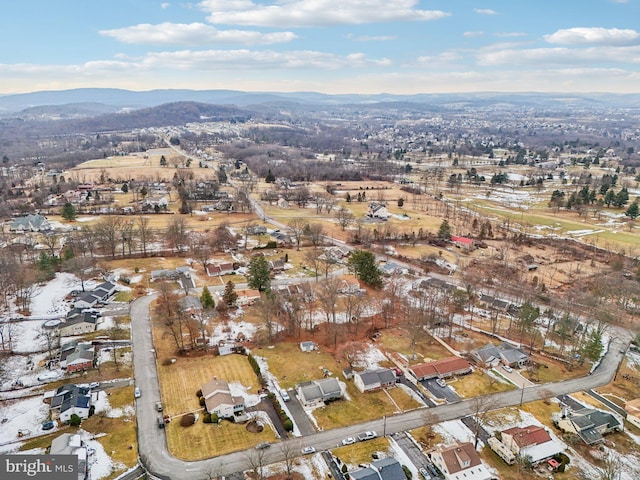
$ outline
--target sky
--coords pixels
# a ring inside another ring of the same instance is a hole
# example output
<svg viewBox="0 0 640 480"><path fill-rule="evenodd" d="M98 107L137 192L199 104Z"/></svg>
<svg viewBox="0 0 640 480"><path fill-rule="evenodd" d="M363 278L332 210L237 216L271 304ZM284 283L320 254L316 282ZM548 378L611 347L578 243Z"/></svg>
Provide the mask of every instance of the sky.
<svg viewBox="0 0 640 480"><path fill-rule="evenodd" d="M640 0L207 0L190 2L142 0L4 0L0 17L0 94L88 87L120 88L139 91L172 88L283 92L312 91L325 93L398 94L480 92L594 92L637 93L640 89Z"/></svg>

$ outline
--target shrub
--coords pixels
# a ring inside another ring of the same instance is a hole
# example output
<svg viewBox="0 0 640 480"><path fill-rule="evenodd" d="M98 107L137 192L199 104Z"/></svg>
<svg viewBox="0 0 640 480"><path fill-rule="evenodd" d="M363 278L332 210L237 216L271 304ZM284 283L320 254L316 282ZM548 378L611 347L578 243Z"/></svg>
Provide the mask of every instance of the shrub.
<svg viewBox="0 0 640 480"><path fill-rule="evenodd" d="M83 419L76 414L72 414L69 421L69 425L74 426L78 426L81 424L82 420Z"/></svg>
<svg viewBox="0 0 640 480"><path fill-rule="evenodd" d="M199 397L199 402L200 406L205 406L205 398L202 396Z"/></svg>
<svg viewBox="0 0 640 480"><path fill-rule="evenodd" d="M291 419L287 417L286 420L283 421L283 426L285 429L285 430L290 432L293 431L293 427L294 427L293 423Z"/></svg>
<svg viewBox="0 0 640 480"><path fill-rule="evenodd" d="M198 391L197 389L196 396L198 397L202 397L202 391L200 388Z"/></svg>
<svg viewBox="0 0 640 480"><path fill-rule="evenodd" d="M194 424L196 420L196 416L192 413L190 413L183 415L180 419L180 425L184 427L190 426Z"/></svg>
<svg viewBox="0 0 640 480"><path fill-rule="evenodd" d="M203 423L212 423L212 421L211 414L207 413L206 412L203 416Z"/></svg>
<svg viewBox="0 0 640 480"><path fill-rule="evenodd" d="M213 423L218 423L219 421L219 417L216 413L211 413L213 414L210 414L212 424Z"/></svg>
<svg viewBox="0 0 640 480"><path fill-rule="evenodd" d="M411 480L412 478L412 473L406 465L402 465L402 469L404 472L407 479Z"/></svg>
<svg viewBox="0 0 640 480"><path fill-rule="evenodd" d="M95 405L91 405L89 411L89 417L93 416L95 412Z"/></svg>

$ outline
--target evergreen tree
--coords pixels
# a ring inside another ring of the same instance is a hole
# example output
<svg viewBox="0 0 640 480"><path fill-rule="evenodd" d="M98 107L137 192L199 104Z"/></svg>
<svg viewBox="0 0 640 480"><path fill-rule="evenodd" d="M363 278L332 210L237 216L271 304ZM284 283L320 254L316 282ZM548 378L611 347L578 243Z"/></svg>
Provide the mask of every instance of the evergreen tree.
<svg viewBox="0 0 640 480"><path fill-rule="evenodd" d="M123 193L128 193L129 189L128 183L124 182L121 188L121 189Z"/></svg>
<svg viewBox="0 0 640 480"><path fill-rule="evenodd" d="M164 155L162 155L159 162L160 166L165 167L167 166L167 161Z"/></svg>
<svg viewBox="0 0 640 480"><path fill-rule="evenodd" d="M267 174L265 178L265 182L267 183L271 183L275 182L276 179L275 176L270 169L269 169Z"/></svg>
<svg viewBox="0 0 640 480"><path fill-rule="evenodd" d="M375 255L371 252L363 250L354 250L351 254L348 261L348 266L362 282L375 288L379 288L382 287L382 272L377 265Z"/></svg>
<svg viewBox="0 0 640 480"><path fill-rule="evenodd" d="M438 233L437 235L439 239L443 240L447 240L447 241L451 239L451 229L450 225L447 220L444 220L441 224L439 228Z"/></svg>
<svg viewBox="0 0 640 480"><path fill-rule="evenodd" d="M77 217L77 212L75 206L69 202L66 202L63 207L61 213L62 218L66 220L71 221L75 220Z"/></svg>
<svg viewBox="0 0 640 480"><path fill-rule="evenodd" d="M640 214L640 210L637 199L636 199L627 209L625 213L626 216L632 219L636 219Z"/></svg>
<svg viewBox="0 0 640 480"><path fill-rule="evenodd" d="M204 286L200 298L201 303L204 308L207 309L211 308L211 309L215 307L215 302L207 286Z"/></svg>
<svg viewBox="0 0 640 480"><path fill-rule="evenodd" d="M235 287L234 282L228 281L225 288L222 299L227 306L232 307L236 305L237 300L238 296L235 291Z"/></svg>
<svg viewBox="0 0 640 480"><path fill-rule="evenodd" d="M249 264L247 276L248 280L248 286L251 288L257 289L262 292L270 290L270 275L268 262L265 257L260 255L253 258L252 259Z"/></svg>

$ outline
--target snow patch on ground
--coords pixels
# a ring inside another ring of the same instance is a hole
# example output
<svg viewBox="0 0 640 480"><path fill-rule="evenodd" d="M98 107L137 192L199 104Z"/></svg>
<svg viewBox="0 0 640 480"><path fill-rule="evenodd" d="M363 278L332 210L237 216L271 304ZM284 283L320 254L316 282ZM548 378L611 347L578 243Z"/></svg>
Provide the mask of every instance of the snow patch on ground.
<svg viewBox="0 0 640 480"><path fill-rule="evenodd" d="M257 328L254 324L241 320L230 320L230 321L216 325L211 334L211 343L216 345L221 341L233 341L239 333L243 333L247 339L254 338Z"/></svg>
<svg viewBox="0 0 640 480"><path fill-rule="evenodd" d="M35 435L43 433L41 426L42 423L48 420L49 414L49 406L43 402L43 396L39 396L18 400L3 401L0 415L0 439L4 441L8 441L12 439L18 439L18 430L29 430L28 435ZM8 419L5 423L1 423L4 419Z"/></svg>
<svg viewBox="0 0 640 480"><path fill-rule="evenodd" d="M242 397L244 399L244 403L246 407L251 407L256 405L260 403L261 399L258 393L250 393L249 390L251 388L244 385L239 382L232 382L228 384L232 396Z"/></svg>
<svg viewBox="0 0 640 480"><path fill-rule="evenodd" d="M64 302L64 298L72 291L80 288L80 280L74 275L67 273L56 273L56 277L46 284L38 287L34 295L31 300L30 307L31 315L35 317L48 317L55 318L63 316L68 312L69 306Z"/></svg>
<svg viewBox="0 0 640 480"><path fill-rule="evenodd" d="M113 461L100 443L95 438L100 436L98 435L93 436L92 434L81 430L81 438L85 443L89 452L88 463L88 467L90 471L90 478L93 480L97 480L109 476L113 472L126 470L126 466L120 463L117 463Z"/></svg>
<svg viewBox="0 0 640 480"><path fill-rule="evenodd" d="M470 429L463 424L461 420L452 420L433 425L433 430L442 436L446 445L452 444L456 442L474 442L474 434Z"/></svg>
<svg viewBox="0 0 640 480"><path fill-rule="evenodd" d="M135 414L135 409L133 405L128 405L122 408L113 408L109 403L107 391L99 391L97 394L97 399L93 403L95 406L95 414L102 413L108 418L123 418L121 417L132 418Z"/></svg>

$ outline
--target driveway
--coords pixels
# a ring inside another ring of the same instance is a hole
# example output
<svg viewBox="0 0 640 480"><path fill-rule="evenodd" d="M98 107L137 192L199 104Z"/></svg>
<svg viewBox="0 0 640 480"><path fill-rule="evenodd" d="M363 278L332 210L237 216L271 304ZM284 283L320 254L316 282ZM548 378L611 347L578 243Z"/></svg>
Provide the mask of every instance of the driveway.
<svg viewBox="0 0 640 480"><path fill-rule="evenodd" d="M175 479L206 480L212 477L227 475L250 468L248 457L255 454L254 448L195 462L179 461L168 452L164 431L157 428L154 403L160 399L150 322L149 306L154 296L145 296L131 303L132 333L134 360L135 384L142 390L142 396L136 402L139 454L141 461L154 476L163 479ZM487 396L486 402L496 409L520 404L521 400L528 402L545 398L550 394L556 396L606 385L613 379L628 343L620 337L616 338L597 369L589 376L553 383L533 386L525 389L502 392ZM409 430L423 423L424 409L417 409L405 413L363 423L317 433L284 442L294 442L295 449L312 445L320 451L335 448L343 438L368 430L384 431L388 434ZM428 410L441 421L456 419L475 413L473 400L464 400L456 403L434 407ZM283 461L285 454L283 447L264 450L263 464L268 464Z"/></svg>
<svg viewBox="0 0 640 480"><path fill-rule="evenodd" d="M448 403L452 403L459 402L461 399L452 389L447 386L446 387L442 387L437 384L435 379L431 379L427 380L424 380L420 383L426 388L437 398L446 400Z"/></svg>
<svg viewBox="0 0 640 480"><path fill-rule="evenodd" d="M291 400L285 403L288 410L295 425L296 425L302 436L311 435L315 433L315 429L310 421L308 416L298 398L297 398L295 390L292 389L287 392Z"/></svg>
<svg viewBox="0 0 640 480"><path fill-rule="evenodd" d="M393 435L393 439L406 455L417 469L424 468L430 472L431 476L435 479L440 478L435 467L428 458L410 437L406 432L399 432Z"/></svg>

